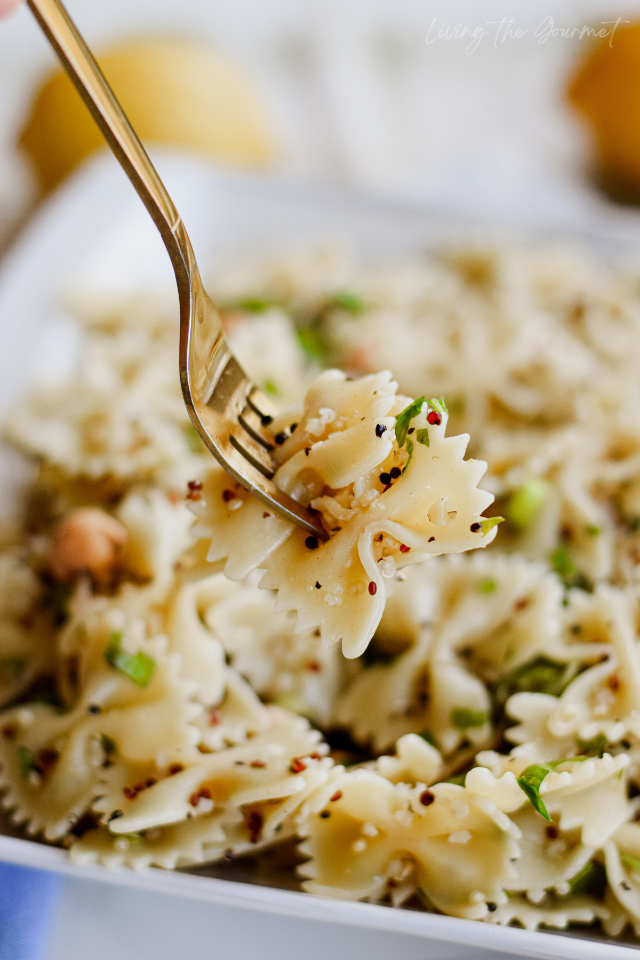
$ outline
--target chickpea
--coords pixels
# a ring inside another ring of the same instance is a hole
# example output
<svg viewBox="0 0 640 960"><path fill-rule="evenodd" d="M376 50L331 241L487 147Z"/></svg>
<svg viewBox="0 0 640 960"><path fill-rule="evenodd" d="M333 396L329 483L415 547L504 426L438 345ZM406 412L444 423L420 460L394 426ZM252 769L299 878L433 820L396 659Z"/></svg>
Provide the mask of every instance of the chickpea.
<svg viewBox="0 0 640 960"><path fill-rule="evenodd" d="M91 507L75 509L61 521L55 533L49 559L51 570L58 580L69 581L83 573L89 573L97 582L105 582L109 580L120 558L127 536L127 531L120 523L100 509Z"/></svg>

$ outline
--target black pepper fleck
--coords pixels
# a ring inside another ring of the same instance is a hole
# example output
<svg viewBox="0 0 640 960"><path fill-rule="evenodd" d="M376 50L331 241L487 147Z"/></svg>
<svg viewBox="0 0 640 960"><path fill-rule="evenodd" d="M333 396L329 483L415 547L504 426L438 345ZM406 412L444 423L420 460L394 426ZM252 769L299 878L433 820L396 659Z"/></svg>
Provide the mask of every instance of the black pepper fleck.
<svg viewBox="0 0 640 960"><path fill-rule="evenodd" d="M482 528L481 524L477 522L476 522L470 525L470 531L476 533L474 532L479 532Z"/></svg>
<svg viewBox="0 0 640 960"><path fill-rule="evenodd" d="M305 538L305 545L308 549L313 550L317 549L319 545L318 538L312 535Z"/></svg>
<svg viewBox="0 0 640 960"><path fill-rule="evenodd" d="M415 428L414 427L410 427L408 430L408 434L410 435L415 432Z"/></svg>
<svg viewBox="0 0 640 960"><path fill-rule="evenodd" d="M277 434L274 439L275 439L276 444L280 445L284 444L284 443L287 439L288 438L286 432L285 433L284 431Z"/></svg>
<svg viewBox="0 0 640 960"><path fill-rule="evenodd" d="M273 417L269 415L263 415L261 418L261 422L262 426L269 426L273 421Z"/></svg>
<svg viewBox="0 0 640 960"><path fill-rule="evenodd" d="M392 479L398 479L401 475L402 472L400 468L396 467L393 467L390 471L390 475Z"/></svg>
<svg viewBox="0 0 640 960"><path fill-rule="evenodd" d="M328 810L324 810L319 813L320 818L325 819L329 818L331 816L331 812Z"/></svg>
<svg viewBox="0 0 640 960"><path fill-rule="evenodd" d="M290 432L293 433L296 429L298 426L298 422L294 423L290 426Z"/></svg>
<svg viewBox="0 0 640 960"><path fill-rule="evenodd" d="M381 438L384 433L388 429L386 425L378 423L376 426L375 431L377 438Z"/></svg>
<svg viewBox="0 0 640 960"><path fill-rule="evenodd" d="M102 712L102 708L97 704L90 704L88 708L89 713L93 715L97 715L101 713Z"/></svg>
<svg viewBox="0 0 640 960"><path fill-rule="evenodd" d="M384 472L379 475L379 479L382 484L387 485L391 482L391 477L390 473Z"/></svg>
<svg viewBox="0 0 640 960"><path fill-rule="evenodd" d="M433 536L428 539L428 542L433 542L435 541L435 537Z"/></svg>
<svg viewBox="0 0 640 960"><path fill-rule="evenodd" d="M321 589L321 585L320 582L316 581L315 585L316 589Z"/></svg>
<svg viewBox="0 0 640 960"><path fill-rule="evenodd" d="M490 912L495 912L497 909L497 904L494 902L488 901L487 903L487 907Z"/></svg>

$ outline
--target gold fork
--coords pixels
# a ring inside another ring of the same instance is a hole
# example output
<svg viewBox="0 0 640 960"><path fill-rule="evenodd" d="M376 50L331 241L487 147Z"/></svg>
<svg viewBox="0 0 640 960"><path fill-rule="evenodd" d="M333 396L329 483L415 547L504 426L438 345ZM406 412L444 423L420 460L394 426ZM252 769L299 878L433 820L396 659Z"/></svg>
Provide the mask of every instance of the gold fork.
<svg viewBox="0 0 640 960"><path fill-rule="evenodd" d="M324 541L328 537L314 514L280 490L273 482L275 468L272 458L273 438L265 429L278 413L277 407L247 376L233 355L226 341L218 312L204 289L190 241L183 223L163 183L94 58L60 0L27 0L28 4L106 140L143 202L159 231L172 263L178 288L180 307L180 344L179 361L182 392L189 415L204 443L225 470L246 489L259 498L276 513Z"/></svg>

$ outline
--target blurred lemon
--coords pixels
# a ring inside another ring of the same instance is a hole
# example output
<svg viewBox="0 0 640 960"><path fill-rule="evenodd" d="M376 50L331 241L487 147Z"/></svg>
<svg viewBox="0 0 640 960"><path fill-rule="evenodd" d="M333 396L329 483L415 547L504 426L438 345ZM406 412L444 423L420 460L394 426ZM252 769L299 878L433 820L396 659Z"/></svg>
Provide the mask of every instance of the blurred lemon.
<svg viewBox="0 0 640 960"><path fill-rule="evenodd" d="M98 54L97 59L142 141L184 147L226 163L248 166L264 166L275 158L274 140L266 118L266 111L256 88L244 71L206 44L187 40L155 38L132 41L109 48ZM49 191L90 154L105 144L103 138L66 74L58 71L48 78L37 94L20 141L32 159L44 189Z"/></svg>
<svg viewBox="0 0 640 960"><path fill-rule="evenodd" d="M640 21L619 27L611 39L604 39L593 46L571 79L568 89L569 99L588 121L595 139L599 175L605 185L622 199L640 199Z"/></svg>

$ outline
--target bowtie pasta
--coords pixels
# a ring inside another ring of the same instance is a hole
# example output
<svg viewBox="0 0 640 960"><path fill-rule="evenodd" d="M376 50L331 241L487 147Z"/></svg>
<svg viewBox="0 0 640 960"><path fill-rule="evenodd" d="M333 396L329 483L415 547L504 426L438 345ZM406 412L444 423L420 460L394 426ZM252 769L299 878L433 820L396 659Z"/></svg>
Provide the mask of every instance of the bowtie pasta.
<svg viewBox="0 0 640 960"><path fill-rule="evenodd" d="M482 462L463 459L469 437L445 437L448 414L443 401L410 401L395 394L397 386L387 372L353 380L334 370L320 374L308 391L303 406L278 417L270 427L279 447L275 456L279 466L273 480L279 488L318 513L327 535L325 543L265 510L264 505L233 483L222 469L213 465L199 488L192 492L190 505L197 518L194 534L209 541L207 561L225 561L225 575L241 580L258 567L266 569L260 586L277 591L276 610L297 612L297 632L319 629L325 645L341 641L344 656L355 659L365 651L380 621L385 606L386 582L397 570L428 557L488 546L496 535L497 520L480 516L494 498L477 486L486 467Z"/></svg>
<svg viewBox="0 0 640 960"><path fill-rule="evenodd" d="M316 512L328 541L316 540L271 514L214 465L188 422L176 373L177 328L170 304L148 299L107 303L75 294L85 351L81 376L40 389L10 416L4 435L38 465L21 514L0 526L0 797L12 828L67 848L74 863L121 867L199 868L228 877L236 858L253 854L271 883L267 849L277 845L292 884L315 895L437 910L448 915L533 929L596 924L609 936L640 932L640 759L640 299L637 277L565 250L485 247L450 250L395 266L362 269L340 250L316 250L227 269L213 284L230 341L241 362L283 410L271 424L279 486Z"/></svg>

